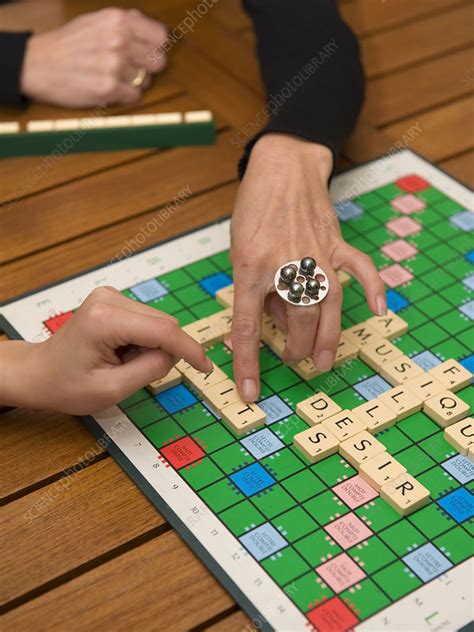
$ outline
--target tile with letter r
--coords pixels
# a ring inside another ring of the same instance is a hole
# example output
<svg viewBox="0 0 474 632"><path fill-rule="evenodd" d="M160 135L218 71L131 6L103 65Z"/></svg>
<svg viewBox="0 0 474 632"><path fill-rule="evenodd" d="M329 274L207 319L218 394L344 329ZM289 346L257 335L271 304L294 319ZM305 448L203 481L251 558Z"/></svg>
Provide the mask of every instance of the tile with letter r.
<svg viewBox="0 0 474 632"><path fill-rule="evenodd" d="M287 542L279 532L269 523L265 523L255 529L241 536L239 540L255 558L259 561L273 554L287 546Z"/></svg>
<svg viewBox="0 0 474 632"><path fill-rule="evenodd" d="M392 289L399 286L409 282L414 278L411 272L399 264L397 263L380 270L380 275L385 283Z"/></svg>
<svg viewBox="0 0 474 632"><path fill-rule="evenodd" d="M464 231L467 232L474 230L474 213L468 210L465 210L450 216L449 220L451 224Z"/></svg>
<svg viewBox="0 0 474 632"><path fill-rule="evenodd" d="M246 496L250 496L259 492L269 487L275 483L274 479L259 463L254 463L230 475L230 478L233 482Z"/></svg>
<svg viewBox="0 0 474 632"><path fill-rule="evenodd" d="M168 292L167 288L155 279L151 279L137 284L131 287L130 289L137 298L142 302L148 302L165 296Z"/></svg>
<svg viewBox="0 0 474 632"><path fill-rule="evenodd" d="M247 451L253 455L257 459L263 458L285 447L282 441L267 427L244 438L240 441Z"/></svg>
<svg viewBox="0 0 474 632"><path fill-rule="evenodd" d="M438 503L443 509L447 513L455 520L460 523L473 517L474 515L474 498L470 492L464 488L460 488L438 500Z"/></svg>
<svg viewBox="0 0 474 632"><path fill-rule="evenodd" d="M402 557L403 562L423 581L427 582L447 571L453 565L432 543L428 543Z"/></svg>

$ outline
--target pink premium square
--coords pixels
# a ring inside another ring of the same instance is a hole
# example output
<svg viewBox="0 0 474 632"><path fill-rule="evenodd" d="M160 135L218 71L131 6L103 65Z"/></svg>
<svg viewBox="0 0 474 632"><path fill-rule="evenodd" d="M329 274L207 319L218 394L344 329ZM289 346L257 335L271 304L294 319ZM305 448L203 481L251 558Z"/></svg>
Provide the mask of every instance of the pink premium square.
<svg viewBox="0 0 474 632"><path fill-rule="evenodd" d="M365 540L373 535L371 530L353 513L349 513L334 521L325 526L324 530L345 550L356 544Z"/></svg>
<svg viewBox="0 0 474 632"><path fill-rule="evenodd" d="M406 283L414 278L412 274L406 269L397 263L392 265L385 268L380 271L380 275L385 283L391 288L394 288L405 283Z"/></svg>
<svg viewBox="0 0 474 632"><path fill-rule="evenodd" d="M382 247L381 250L384 254L392 259L397 262L399 262L412 257L418 253L418 249L412 244L408 242L403 239L398 239L398 240L390 242Z"/></svg>
<svg viewBox="0 0 474 632"><path fill-rule="evenodd" d="M359 582L367 576L364 572L346 553L343 553L333 559L316 568L317 572L327 585L337 593L342 591Z"/></svg>
<svg viewBox="0 0 474 632"><path fill-rule="evenodd" d="M378 492L368 483L358 475L357 475L333 487L333 490L352 510L368 502L378 496Z"/></svg>
<svg viewBox="0 0 474 632"><path fill-rule="evenodd" d="M421 231L421 227L420 223L409 217L398 217L387 222L386 226L389 231L402 238L416 234Z"/></svg>
<svg viewBox="0 0 474 632"><path fill-rule="evenodd" d="M423 210L426 206L425 202L421 199L411 194L407 194L393 199L391 203L393 208L402 213L406 215Z"/></svg>

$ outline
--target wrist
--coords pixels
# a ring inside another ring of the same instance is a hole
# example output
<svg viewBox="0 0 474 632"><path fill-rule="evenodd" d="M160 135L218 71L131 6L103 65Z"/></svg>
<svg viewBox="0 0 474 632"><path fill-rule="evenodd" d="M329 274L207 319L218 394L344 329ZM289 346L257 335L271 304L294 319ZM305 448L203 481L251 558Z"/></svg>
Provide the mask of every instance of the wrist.
<svg viewBox="0 0 474 632"><path fill-rule="evenodd" d="M41 390L41 380L45 374L46 368L41 360L43 343L31 343L24 341L9 341L0 343L0 405L18 407L41 408L41 403L37 392Z"/></svg>

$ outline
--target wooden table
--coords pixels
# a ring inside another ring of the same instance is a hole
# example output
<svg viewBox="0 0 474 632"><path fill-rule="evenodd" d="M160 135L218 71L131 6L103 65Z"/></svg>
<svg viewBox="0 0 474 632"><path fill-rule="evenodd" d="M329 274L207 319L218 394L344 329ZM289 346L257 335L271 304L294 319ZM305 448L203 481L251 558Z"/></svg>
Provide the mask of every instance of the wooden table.
<svg viewBox="0 0 474 632"><path fill-rule="evenodd" d="M252 630L246 616L109 456L97 444L77 419L60 414L16 410L1 417L2 567L0 587L5 629L134 630ZM263 108L264 98L255 57L252 27L236 0L221 0L171 52L169 69L156 80L138 107L110 109L110 113L121 111L144 112L210 108L220 125L216 147L63 156L50 164L37 157L0 161L0 302L103 262L186 184L193 195L161 229L160 240L230 213L237 186L236 165L240 152L230 139ZM415 125L421 130L409 146L471 185L474 179L472 137L472 90L474 83L471 31L473 12L470 0L354 0L341 2L342 13L360 38L368 80L367 98L359 124L343 152L341 168L381 155ZM2 7L0 23L8 28L47 28L102 5L94 0L73 1L39 0ZM187 0L137 1L141 9L176 26L195 4ZM54 118L64 115L58 108L36 104L23 113L1 108L0 120ZM69 113L83 117L90 112Z"/></svg>

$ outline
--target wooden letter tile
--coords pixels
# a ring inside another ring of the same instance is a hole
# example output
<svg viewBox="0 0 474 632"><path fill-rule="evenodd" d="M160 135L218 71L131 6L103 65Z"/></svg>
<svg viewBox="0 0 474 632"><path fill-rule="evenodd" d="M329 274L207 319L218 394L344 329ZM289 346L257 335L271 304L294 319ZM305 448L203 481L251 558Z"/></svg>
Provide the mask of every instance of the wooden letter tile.
<svg viewBox="0 0 474 632"><path fill-rule="evenodd" d="M380 334L365 323L360 323L342 331L343 337L353 344L358 350L362 347L375 341L381 338Z"/></svg>
<svg viewBox="0 0 474 632"><path fill-rule="evenodd" d="M403 385L408 389L418 398L424 401L445 390L447 388L427 372L408 380Z"/></svg>
<svg viewBox="0 0 474 632"><path fill-rule="evenodd" d="M386 451L386 447L368 432L365 430L339 444L339 453L352 465L357 469L359 469L360 465L382 452Z"/></svg>
<svg viewBox="0 0 474 632"><path fill-rule="evenodd" d="M184 379L188 382L200 393L210 386L218 384L228 379L228 377L217 365L213 364L214 370L211 372L206 374L197 370L193 367L189 365L183 369Z"/></svg>
<svg viewBox="0 0 474 632"><path fill-rule="evenodd" d="M349 360L358 356L358 350L357 346L352 343L343 335L342 335L336 351L335 359L334 364L334 369L340 366Z"/></svg>
<svg viewBox="0 0 474 632"><path fill-rule="evenodd" d="M382 486L380 494L400 515L407 515L429 502L429 491L413 477L407 473L403 473L397 478Z"/></svg>
<svg viewBox="0 0 474 632"><path fill-rule="evenodd" d="M425 402L423 408L425 413L439 425L444 428L462 419L468 415L470 406L456 395L450 391L446 390L438 394Z"/></svg>
<svg viewBox="0 0 474 632"><path fill-rule="evenodd" d="M350 284L351 278L349 274L342 270L337 270L336 273L337 278L342 288L346 287Z"/></svg>
<svg viewBox="0 0 474 632"><path fill-rule="evenodd" d="M468 417L448 427L444 431L444 436L445 440L458 450L463 455L467 456L470 449L474 447L474 418Z"/></svg>
<svg viewBox="0 0 474 632"><path fill-rule="evenodd" d="M301 378L305 380L309 380L322 373L318 370L313 361L312 358L305 358L297 363L291 367Z"/></svg>
<svg viewBox="0 0 474 632"><path fill-rule="evenodd" d="M431 375L443 384L445 388L454 392L455 392L471 384L473 374L453 358L440 364L429 371Z"/></svg>
<svg viewBox="0 0 474 632"><path fill-rule="evenodd" d="M236 386L232 380L228 379L215 385L210 386L203 390L203 397L215 408L219 411L228 406L237 402L242 402Z"/></svg>
<svg viewBox="0 0 474 632"><path fill-rule="evenodd" d="M218 303L225 307L232 307L234 299L234 285L229 285L217 291L215 297Z"/></svg>
<svg viewBox="0 0 474 632"><path fill-rule="evenodd" d="M328 396L322 392L318 392L301 402L297 403L296 409L298 414L310 425L315 425L323 420L337 413L342 410L341 407Z"/></svg>
<svg viewBox="0 0 474 632"><path fill-rule="evenodd" d="M398 337L407 332L408 328L408 324L396 314L390 310L388 310L386 316L374 316L366 321L367 324L382 337L390 339Z"/></svg>
<svg viewBox="0 0 474 632"><path fill-rule="evenodd" d="M264 411L255 404L249 404L240 401L223 408L220 412L223 419L237 435L241 435L258 427L265 425L266 415Z"/></svg>
<svg viewBox="0 0 474 632"><path fill-rule="evenodd" d="M421 399L417 397L404 385L393 388L378 396L376 401L378 401L388 406L397 416L397 421L401 420L415 412L421 410L423 403Z"/></svg>
<svg viewBox="0 0 474 632"><path fill-rule="evenodd" d="M212 325L216 325L222 332L223 336L228 336L231 332L233 310L232 306L225 309L209 316L208 320Z"/></svg>
<svg viewBox="0 0 474 632"><path fill-rule="evenodd" d="M402 351L397 347L387 340L382 339L362 347L359 354L362 360L373 369L378 372L382 365L403 355Z"/></svg>
<svg viewBox="0 0 474 632"><path fill-rule="evenodd" d="M147 386L147 389L154 395L175 386L181 382L182 376L180 372L174 367L173 367L167 375L159 379L154 381Z"/></svg>
<svg viewBox="0 0 474 632"><path fill-rule="evenodd" d="M363 478L380 493L381 487L385 485L402 474L406 472L406 468L386 452L382 452L360 465L359 474Z"/></svg>
<svg viewBox="0 0 474 632"><path fill-rule="evenodd" d="M316 462L337 452L339 443L337 439L331 434L329 430L322 426L311 428L299 433L294 436L294 444L297 449L300 450L307 459L312 462Z"/></svg>
<svg viewBox="0 0 474 632"><path fill-rule="evenodd" d="M362 420L356 416L349 410L344 410L326 419L322 422L325 427L329 429L332 434L341 442L357 434L366 429L366 427Z"/></svg>
<svg viewBox="0 0 474 632"><path fill-rule="evenodd" d="M203 318L187 325L182 328L184 331L202 345L210 345L220 341L223 339L224 335L223 331L214 323L207 318Z"/></svg>
<svg viewBox="0 0 474 632"><path fill-rule="evenodd" d="M395 412L385 404L379 401L379 399L374 399L353 409L352 414L360 419L370 433L374 434L383 430L396 423L397 417Z"/></svg>
<svg viewBox="0 0 474 632"><path fill-rule="evenodd" d="M394 386L401 384L412 378L416 377L424 373L423 369L409 358L408 356L403 355L383 364L380 369L380 375Z"/></svg>

